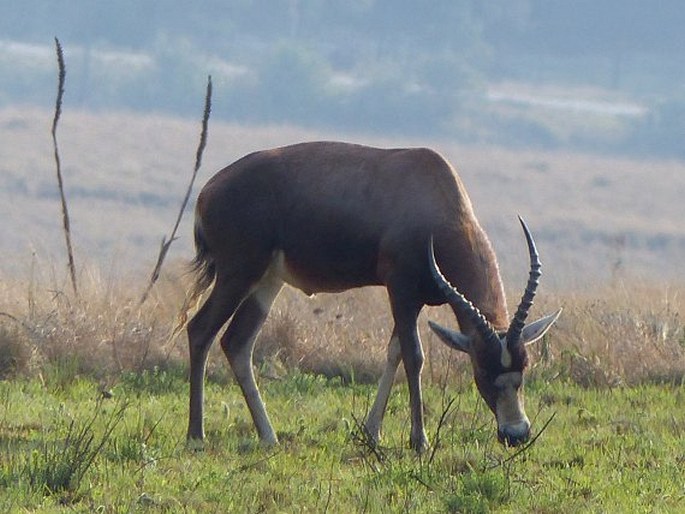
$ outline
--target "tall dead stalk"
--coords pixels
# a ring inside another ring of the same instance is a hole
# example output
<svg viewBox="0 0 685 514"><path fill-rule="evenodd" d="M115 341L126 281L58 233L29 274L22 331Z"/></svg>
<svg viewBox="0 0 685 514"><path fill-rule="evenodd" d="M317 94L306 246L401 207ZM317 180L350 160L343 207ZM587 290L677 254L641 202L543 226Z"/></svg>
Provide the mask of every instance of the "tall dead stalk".
<svg viewBox="0 0 685 514"><path fill-rule="evenodd" d="M155 266L151 274L150 279L146 288L142 295L140 302L141 306L149 296L150 291L159 277L163 262L173 241L176 239L176 234L189 199L198 172L201 165L202 156L206 143L208 128L208 122L211 110L211 105L212 85L211 76L209 76L207 86L205 100L205 104L200 141L197 149L195 165L191 178L180 208L179 212L169 238L163 237Z"/></svg>
<svg viewBox="0 0 685 514"><path fill-rule="evenodd" d="M61 165L56 134L61 111L62 102L66 72L62 48L60 43L57 37L55 37L56 48L59 72L58 79L58 88L53 121L52 126L52 135L58 185L61 201L63 220L63 228L66 242L68 261L68 265L74 294L78 296L78 292L75 267L71 238L70 221L61 170Z"/></svg>

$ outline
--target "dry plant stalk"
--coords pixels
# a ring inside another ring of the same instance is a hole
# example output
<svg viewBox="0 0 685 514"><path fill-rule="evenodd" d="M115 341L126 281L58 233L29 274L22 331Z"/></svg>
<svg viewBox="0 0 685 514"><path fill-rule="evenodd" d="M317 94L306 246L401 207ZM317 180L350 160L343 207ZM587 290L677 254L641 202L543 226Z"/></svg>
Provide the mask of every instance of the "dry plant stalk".
<svg viewBox="0 0 685 514"><path fill-rule="evenodd" d="M67 248L68 264L74 294L78 295L74 258L71 240L70 221L61 170L61 165L56 134L61 111L62 102L66 72L62 48L58 38L55 37L56 48L59 72L58 79L58 88L53 121L52 126L52 135L54 151L54 156L56 164L56 172L61 202L63 218L63 226Z"/></svg>
<svg viewBox="0 0 685 514"><path fill-rule="evenodd" d="M172 243L176 238L176 234L191 194L194 183L201 164L202 156L206 143L208 128L208 122L211 110L212 80L211 82L211 74L208 78L205 100L205 105L202 123L202 128L200 140L197 150L194 170L183 200L177 217L169 238L163 237L158 256L155 266L152 272L147 286L141 297L140 304L143 304L149 296L150 291L159 277L164 260Z"/></svg>

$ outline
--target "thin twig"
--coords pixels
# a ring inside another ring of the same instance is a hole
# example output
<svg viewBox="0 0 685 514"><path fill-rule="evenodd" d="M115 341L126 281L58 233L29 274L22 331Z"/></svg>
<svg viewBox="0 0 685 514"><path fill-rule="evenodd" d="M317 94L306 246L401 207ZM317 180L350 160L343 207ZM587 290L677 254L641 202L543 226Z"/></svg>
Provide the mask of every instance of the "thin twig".
<svg viewBox="0 0 685 514"><path fill-rule="evenodd" d="M29 332L32 332L33 330L32 326L25 322L25 321L18 318L13 315L6 312L0 312L0 317L5 317L13 321Z"/></svg>
<svg viewBox="0 0 685 514"><path fill-rule="evenodd" d="M57 140L57 128L61 112L66 70L62 48L58 38L55 37L56 48L59 72L58 79L58 88L53 121L52 126L52 136L54 151L54 157L56 164L56 172L61 202L63 218L63 226L67 248L68 264L74 294L78 295L74 258L71 240L70 221L61 170L61 165Z"/></svg>
<svg viewBox="0 0 685 514"><path fill-rule="evenodd" d="M228 476L238 475L243 474L247 471L256 468L280 455L283 451L281 447L278 447L273 449L264 457L252 462L240 465L235 468L227 473Z"/></svg>
<svg viewBox="0 0 685 514"><path fill-rule="evenodd" d="M176 234L186 207L190 197L197 174L201 165L202 155L206 144L208 128L208 122L211 110L212 80L211 82L211 74L208 78L206 93L201 135L196 154L195 166L177 217L169 238L163 237L155 266L151 274L149 282L141 297L140 304L143 304L146 300L150 291L159 277L163 263L171 245L176 238Z"/></svg>
<svg viewBox="0 0 685 514"><path fill-rule="evenodd" d="M541 436L556 416L556 411L551 416L536 435L524 446L511 455L507 458L492 466L488 469L493 469L501 466L517 458L532 447L540 436Z"/></svg>
<svg viewBox="0 0 685 514"><path fill-rule="evenodd" d="M436 487L432 485L427 482L422 478L421 478L417 472L411 472L410 471L409 476L425 487L428 491L432 492L436 492Z"/></svg>
<svg viewBox="0 0 685 514"><path fill-rule="evenodd" d="M355 442L360 449L365 449L374 456L376 460L379 464L383 464L387 461L387 457L385 453L378 443L374 439L364 424L353 414L351 416L354 423L354 427L350 432L350 436L353 442ZM378 468L366 459L364 452L360 452L366 464L370 466L374 471L378 471Z"/></svg>
<svg viewBox="0 0 685 514"><path fill-rule="evenodd" d="M454 397L450 399L443 411L439 420L436 432L433 448L431 454L429 458L428 465L429 466L433 463L436 453L441 441L440 436L441 434L441 430L445 423L452 406L457 399Z"/></svg>
<svg viewBox="0 0 685 514"><path fill-rule="evenodd" d="M326 502L323 512L324 514L328 513L332 498L332 490L333 478L334 462L336 461L331 461L328 483L327 495Z"/></svg>

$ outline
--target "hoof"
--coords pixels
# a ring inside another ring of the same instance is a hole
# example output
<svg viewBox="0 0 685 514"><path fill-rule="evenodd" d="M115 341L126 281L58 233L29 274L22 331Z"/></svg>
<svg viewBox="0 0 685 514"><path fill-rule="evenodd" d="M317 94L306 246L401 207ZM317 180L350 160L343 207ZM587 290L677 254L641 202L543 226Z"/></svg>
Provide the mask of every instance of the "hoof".
<svg viewBox="0 0 685 514"><path fill-rule="evenodd" d="M205 448L205 444L203 439L193 438L188 438L186 441L186 449L193 452L202 452Z"/></svg>
<svg viewBox="0 0 685 514"><path fill-rule="evenodd" d="M380 430L376 428L371 428L368 426L364 426L364 436L368 445L372 448L380 448L381 437Z"/></svg>
<svg viewBox="0 0 685 514"><path fill-rule="evenodd" d="M273 437L275 438L263 439L259 439L259 444L262 448L266 449L270 449L278 446L279 445L279 441L277 437Z"/></svg>
<svg viewBox="0 0 685 514"><path fill-rule="evenodd" d="M430 449L430 445L425 434L420 437L416 438L412 437L410 443L410 447L419 455L426 453Z"/></svg>

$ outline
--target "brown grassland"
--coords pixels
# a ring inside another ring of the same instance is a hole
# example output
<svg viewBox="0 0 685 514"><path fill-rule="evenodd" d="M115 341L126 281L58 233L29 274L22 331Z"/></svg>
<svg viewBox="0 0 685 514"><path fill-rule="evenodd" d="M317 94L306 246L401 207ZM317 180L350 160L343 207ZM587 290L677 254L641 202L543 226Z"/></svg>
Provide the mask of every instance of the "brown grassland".
<svg viewBox="0 0 685 514"><path fill-rule="evenodd" d="M109 282L90 275L81 281L80 298L72 296L65 281L4 282L0 304L0 378L19 374L40 375L50 363L73 366L73 373L98 378L104 387L125 371L185 367L187 358L185 335L174 335L179 312L189 285L188 277L177 268L164 274L147 304L139 306L138 288L142 282ZM532 373L544 378L563 376L581 386L606 388L644 383L682 383L685 379L685 334L680 314L685 306L679 291L643 286L627 288L622 283L590 292L554 293L545 290L534 307L537 315L561 306L565 310L554 331L540 344L533 347ZM368 288L335 295L323 294L310 298L287 287L278 299L263 330L255 354L255 363L267 377L278 378L293 369L370 384L379 378L392 323L383 288ZM467 360L446 348L427 330L427 317L454 327L455 323L447 307L424 309L420 326L427 356L425 379L441 384L470 381L470 370ZM230 379L230 373L217 344L210 359L209 377L222 383Z"/></svg>
<svg viewBox="0 0 685 514"><path fill-rule="evenodd" d="M137 302L159 241L173 219L190 172L198 125L190 121L128 114L65 112L60 141L82 292L78 300L69 293L64 268L59 213L48 128L50 112L31 108L10 108L0 111L0 166L3 178L0 203L4 223L0 285L0 374L40 372L45 361L76 357L78 369L106 379L124 369L185 364L185 336L170 338L189 282L183 263L192 256L190 230L191 214L186 215L178 241L151 300L141 308ZM477 211L496 248L511 303L516 302L527 272L524 244L515 224L515 213L524 214L536 235L546 271L535 314L564 306L564 314L545 344L535 346L535 373L564 373L580 384L608 386L645 381L681 381L685 372L685 342L680 315L683 311L683 258L685 235L681 197L685 187L685 164L674 161L654 162L553 152L455 146L441 141L431 143L458 164ZM278 374L291 367L374 382L379 373L391 324L383 289L367 289L339 295L320 295L310 299L291 289L280 296L261 337L256 359ZM205 161L197 182L200 186L217 168L252 150L307 139L360 139L287 127L245 127L212 122ZM458 370L468 372L466 364L440 347L421 325L429 359L426 376L439 381ZM430 145L430 141L388 141L370 136L373 145ZM446 309L435 309L425 314L453 324ZM222 358L214 356L212 373L226 373Z"/></svg>

